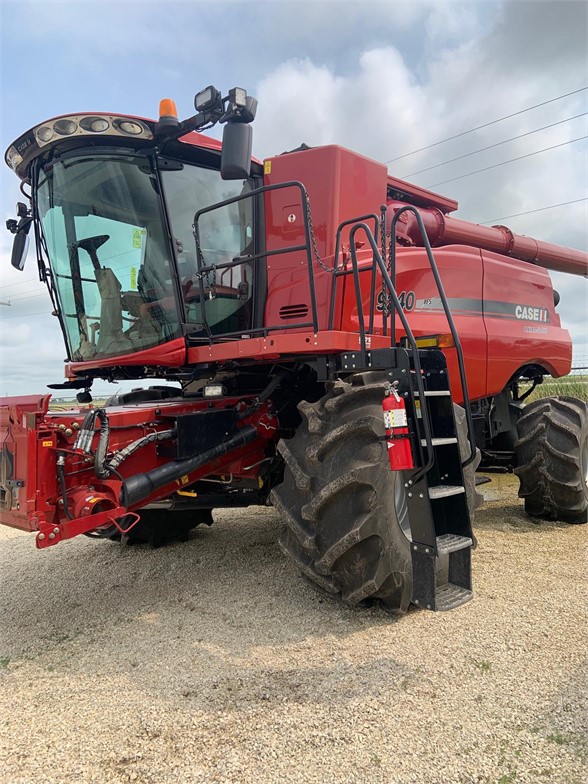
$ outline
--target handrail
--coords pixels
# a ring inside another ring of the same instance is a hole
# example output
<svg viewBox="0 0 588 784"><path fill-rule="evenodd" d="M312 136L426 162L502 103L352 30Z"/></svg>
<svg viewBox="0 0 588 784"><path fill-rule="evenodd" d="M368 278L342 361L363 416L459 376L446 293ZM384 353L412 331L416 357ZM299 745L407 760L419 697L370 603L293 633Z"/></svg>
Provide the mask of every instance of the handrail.
<svg viewBox="0 0 588 784"><path fill-rule="evenodd" d="M318 333L318 314L314 281L310 223L308 212L308 195L306 189L300 181L289 181L260 187L202 208L195 213L193 226L196 249L198 282L202 304L206 300L203 278L206 272L230 267L245 263L256 263L270 256L299 251L306 250L309 289L310 293L312 316L312 325L314 333ZM200 243L199 220L202 215L241 201L245 199L256 197L269 191L279 190L293 187L299 189L301 194L301 202L304 212L305 244L278 249L271 251L265 250L247 257L238 257L232 261L216 265L207 265L202 263L204 259ZM214 339L207 320L204 304L201 309L204 328L211 343Z"/></svg>
<svg viewBox="0 0 588 784"><path fill-rule="evenodd" d="M379 217L372 213L346 220L339 224L336 235L336 239L333 266L334 281L331 293L331 299L328 324L330 329L333 329L335 302L336 304L336 279L340 276L349 272L343 268L337 268L338 261L341 248L341 236L343 228L349 225L353 225L360 221L370 220L373 219L376 232L379 224ZM375 286L375 276L373 276L372 283L372 292L370 300L370 326L369 331L373 332L373 321Z"/></svg>
<svg viewBox="0 0 588 784"><path fill-rule="evenodd" d="M427 454L427 461L412 478L414 484L434 466L434 457L432 441L432 434L428 409L422 377L422 370L416 340L400 304L396 292L381 256L375 239L367 223L359 222L354 225L350 232L350 252L354 273L354 277L358 307L358 317L361 312L360 321L360 338L362 349L366 351L363 312L361 305L361 290L359 286L359 275L357 253L355 245L355 235L358 230L363 230L372 249L374 262L380 269L383 281L387 287L398 315L405 330L407 339L413 352L416 382L419 396Z"/></svg>
<svg viewBox="0 0 588 784"><path fill-rule="evenodd" d="M474 429L467 383L462 347L454 322L428 236L423 221L422 217L417 209L411 205L406 205L397 210L392 220L390 230L390 258L395 271L396 252L395 233L397 220L405 212L412 212L416 218L430 265L456 349L461 384L468 429L468 439L471 450L470 456L461 465L465 467L475 460L476 450L474 435Z"/></svg>

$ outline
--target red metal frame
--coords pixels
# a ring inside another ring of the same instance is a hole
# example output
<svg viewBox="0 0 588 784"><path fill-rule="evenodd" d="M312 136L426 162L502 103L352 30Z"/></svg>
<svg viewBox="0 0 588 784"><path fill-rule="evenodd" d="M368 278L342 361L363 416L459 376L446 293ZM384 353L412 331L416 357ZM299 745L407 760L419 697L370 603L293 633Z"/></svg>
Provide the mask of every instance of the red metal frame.
<svg viewBox="0 0 588 784"><path fill-rule="evenodd" d="M75 440L88 409L84 408L61 412L48 412L49 395L23 398L7 398L0 400L0 431L4 437L0 445L4 455L7 450L15 459L11 479L20 485L13 488L11 504L5 503L1 513L0 522L26 531L38 531L37 546L43 549L65 539L109 525L133 511L135 507L125 507L119 502L121 483L120 478L97 479L94 473L93 460L79 450L74 449ZM253 397L244 398L200 399L196 401L176 400L109 408L108 412L111 428L110 451L120 450L147 432L168 429L178 416L204 410L226 408L244 410ZM257 478L256 465L267 457L268 444L277 437L278 423L265 403L252 414L243 418L241 426L254 424L258 431L258 438L159 488L141 501L141 507L166 497L208 475L229 473L244 478ZM166 464L167 458L159 454L155 444L149 444L131 456L123 465L124 475L131 476ZM56 471L57 453L65 454L65 473L70 519L66 513ZM3 483L9 477L1 477Z"/></svg>

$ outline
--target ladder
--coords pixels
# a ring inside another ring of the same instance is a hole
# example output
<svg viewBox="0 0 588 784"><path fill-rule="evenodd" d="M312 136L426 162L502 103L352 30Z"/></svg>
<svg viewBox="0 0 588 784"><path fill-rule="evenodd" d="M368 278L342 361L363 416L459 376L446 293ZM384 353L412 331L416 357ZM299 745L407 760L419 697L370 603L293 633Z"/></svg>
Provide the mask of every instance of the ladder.
<svg viewBox="0 0 588 784"><path fill-rule="evenodd" d="M413 440L413 454L418 457L415 469L400 472L406 493L410 531L413 581L412 604L434 611L448 611L473 599L471 575L471 553L474 541L463 469L474 460L476 451L462 349L428 238L419 211L408 205L397 212L392 222L388 269L382 258L386 256L384 222L380 220L382 246L380 251L370 226L362 219L342 223L337 232L337 251L343 226L353 223L349 236L351 268L335 273L336 277L353 274L359 315L360 351L342 355L338 369L342 373L354 370L386 370L389 381L396 384L405 401L410 434ZM422 232L425 248L456 349L467 424L467 436L459 434L444 354L439 349L419 349L395 291L395 228L397 220L404 211L413 211ZM390 313L390 349L368 350L369 341L365 339L372 331L374 320L375 277L378 269L382 277L384 291L392 306ZM367 330L363 315L355 234L359 231L365 235L373 253L372 278L372 302ZM405 334L405 348L397 345L395 334L395 313L400 318ZM363 218L373 218L377 229L379 219L374 215Z"/></svg>
<svg viewBox="0 0 588 784"><path fill-rule="evenodd" d="M464 459L469 453L469 445L464 433L460 436L450 389L445 357L439 349L410 350L396 347L342 354L336 371L340 374L368 371L385 371L386 379L395 385L405 402L410 435L416 460L415 468L398 473L404 486L410 529L413 583L411 603L429 610L446 611L460 606L473 598L471 576L471 552L474 540L468 503L468 493L464 477Z"/></svg>

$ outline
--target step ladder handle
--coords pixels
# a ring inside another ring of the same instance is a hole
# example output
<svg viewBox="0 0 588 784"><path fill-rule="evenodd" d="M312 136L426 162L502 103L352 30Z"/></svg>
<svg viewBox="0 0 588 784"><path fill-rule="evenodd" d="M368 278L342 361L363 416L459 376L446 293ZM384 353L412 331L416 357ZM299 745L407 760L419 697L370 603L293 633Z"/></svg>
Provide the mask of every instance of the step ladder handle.
<svg viewBox="0 0 588 784"><path fill-rule="evenodd" d="M371 213L355 218L349 219L340 223L337 230L336 237L336 241L334 257L334 265L335 269L337 266L339 255L341 251L341 239L342 231L346 226L355 224L358 222L364 222L370 220L374 220L374 229L377 233L380 219L375 213Z"/></svg>
<svg viewBox="0 0 588 784"><path fill-rule="evenodd" d="M353 225L359 221L374 221L374 232L378 233L380 225L380 217L374 213L370 213L356 218L349 219L340 223L337 229L333 266L334 278L334 283L332 288L329 318L329 329L333 329L337 281L344 266L338 267L339 256L341 252L341 240L342 230L349 225ZM375 266L372 267L372 284L370 304L370 319L368 331L372 335L374 326L375 296ZM357 285L356 287L356 297L357 295Z"/></svg>
<svg viewBox="0 0 588 784"><path fill-rule="evenodd" d="M417 209L411 205L407 205L397 210L392 220L390 231L391 236L390 249L391 257L395 259L395 232L398 219L404 212L411 212L416 218L428 259L442 303L444 311L456 349L460 379L467 422L468 434L468 439L470 446L470 456L462 463L462 467L469 465L476 457L476 448L474 434L474 429L467 383L462 347L454 322L431 246L422 217Z"/></svg>
<svg viewBox="0 0 588 784"><path fill-rule="evenodd" d="M384 281L387 287L406 334L409 343L413 353L416 382L420 403L423 427L425 437L427 458L425 465L411 478L414 484L421 479L434 465L434 456L431 427L428 406L424 390L422 369L421 369L419 353L413 333L402 309L395 290L379 251L376 241L368 225L360 222L354 225L350 233L350 251L353 268L356 269L358 264L357 253L355 246L355 235L359 229L363 231L372 249L374 260L379 267ZM362 310L361 303L361 291L356 286L357 302L358 310ZM360 331L364 320L360 318ZM362 339L365 340L365 333Z"/></svg>
<svg viewBox="0 0 588 784"><path fill-rule="evenodd" d="M396 287L396 242L391 232L388 251L388 267L390 279L394 288ZM395 313L392 309L391 318L391 344L396 346L396 330Z"/></svg>
<svg viewBox="0 0 588 784"><path fill-rule="evenodd" d="M387 260L386 230L386 219L387 205L383 203L380 208L379 228L380 232L381 253L382 259ZM382 284L383 309L382 314L383 316L382 331L383 336L387 336L387 316L385 310L386 287L383 281ZM373 273L374 279L373 283L375 287L375 277L376 269L374 264L374 269Z"/></svg>

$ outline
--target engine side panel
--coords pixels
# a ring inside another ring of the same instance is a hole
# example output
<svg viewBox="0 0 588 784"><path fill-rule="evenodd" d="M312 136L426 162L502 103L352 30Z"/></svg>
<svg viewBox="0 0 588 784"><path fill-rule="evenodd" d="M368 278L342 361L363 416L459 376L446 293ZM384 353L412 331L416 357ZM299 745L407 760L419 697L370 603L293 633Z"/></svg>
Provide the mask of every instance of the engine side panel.
<svg viewBox="0 0 588 784"><path fill-rule="evenodd" d="M482 255L484 266L483 299L484 303L484 316L488 337L487 389L489 395L500 392L508 380L525 364L537 364L543 366L555 378L570 372L572 355L572 343L568 331L562 328L559 316L555 309L552 283L548 272L540 267L485 251Z"/></svg>

